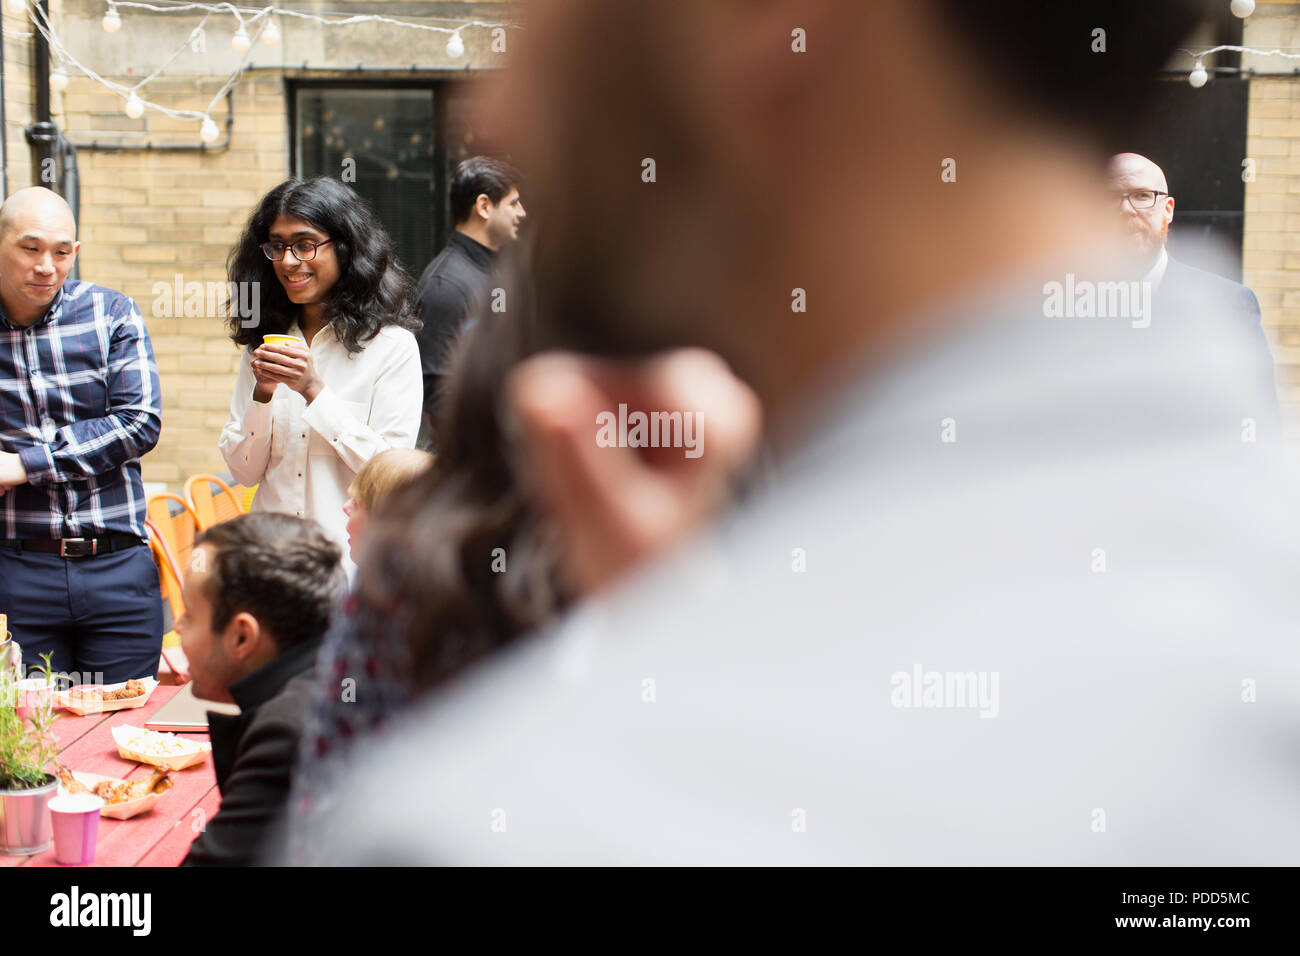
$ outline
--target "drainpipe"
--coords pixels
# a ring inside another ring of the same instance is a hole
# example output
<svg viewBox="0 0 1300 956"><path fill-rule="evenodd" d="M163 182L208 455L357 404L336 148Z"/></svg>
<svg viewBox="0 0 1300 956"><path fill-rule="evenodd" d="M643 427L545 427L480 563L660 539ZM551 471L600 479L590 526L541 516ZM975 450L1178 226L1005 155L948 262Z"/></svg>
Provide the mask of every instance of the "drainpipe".
<svg viewBox="0 0 1300 956"><path fill-rule="evenodd" d="M7 198L9 194L8 173L7 166L8 162L7 141L7 122L5 105L4 78L4 39L3 16L0 16L0 177L3 187L3 198Z"/></svg>

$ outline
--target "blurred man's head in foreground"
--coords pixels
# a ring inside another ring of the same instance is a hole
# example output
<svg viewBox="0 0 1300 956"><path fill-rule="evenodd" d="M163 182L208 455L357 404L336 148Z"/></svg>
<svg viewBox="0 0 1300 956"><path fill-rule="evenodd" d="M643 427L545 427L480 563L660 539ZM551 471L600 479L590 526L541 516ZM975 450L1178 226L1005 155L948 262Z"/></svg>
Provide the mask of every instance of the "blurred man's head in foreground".
<svg viewBox="0 0 1300 956"><path fill-rule="evenodd" d="M537 265L539 307L557 320L559 345L620 355L694 343L714 348L775 407L816 384L826 365L890 339L907 316L1037 256L1074 248L1113 232L1113 216L1101 208L1104 161L1143 118L1159 70L1199 18L1200 2L970 3L965 0L780 0L758 6L739 0L702 4L573 0L536 5L495 113L529 175L531 204L546 234ZM945 159L956 177L944 181ZM801 289L805 311L793 310Z"/></svg>

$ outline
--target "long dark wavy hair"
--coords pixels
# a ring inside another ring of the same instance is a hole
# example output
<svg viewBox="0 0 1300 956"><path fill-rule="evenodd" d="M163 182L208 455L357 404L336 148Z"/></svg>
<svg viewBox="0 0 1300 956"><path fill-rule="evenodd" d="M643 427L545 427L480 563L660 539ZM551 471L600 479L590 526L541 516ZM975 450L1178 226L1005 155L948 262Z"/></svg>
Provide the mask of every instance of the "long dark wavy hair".
<svg viewBox="0 0 1300 956"><path fill-rule="evenodd" d="M257 206L227 260L228 278L237 288L258 289L260 320L254 327L244 328L244 318L228 307L230 334L238 346L259 345L264 334L285 333L298 318L300 307L291 302L260 246L269 240L270 227L281 214L302 219L329 235L341 271L337 281L328 293L324 315L348 353L356 353L386 325L393 324L416 332L422 325L413 308L414 288L411 278L396 258L392 241L367 203L351 189L333 178L321 176L309 180L291 179L273 188ZM258 283L244 288L239 283Z"/></svg>
<svg viewBox="0 0 1300 956"><path fill-rule="evenodd" d="M512 366L540 349L528 284L517 277L527 273L527 251L515 246L501 281L508 290L509 311L497 314L484 309L456 346L437 410L439 445L433 469L390 497L369 519L357 577L353 619L357 637L369 648L378 648L389 679L396 679L412 697L437 687L495 649L550 621L568 602L558 583L558 550L523 488L507 423L502 387Z"/></svg>

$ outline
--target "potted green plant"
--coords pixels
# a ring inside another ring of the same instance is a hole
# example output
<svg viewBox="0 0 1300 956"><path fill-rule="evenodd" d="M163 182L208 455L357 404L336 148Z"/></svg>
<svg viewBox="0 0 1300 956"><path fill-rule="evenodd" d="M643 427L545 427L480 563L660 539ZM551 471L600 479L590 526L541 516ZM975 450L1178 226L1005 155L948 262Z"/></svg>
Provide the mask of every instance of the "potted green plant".
<svg viewBox="0 0 1300 956"><path fill-rule="evenodd" d="M58 754L58 747L51 730L55 715L53 695L48 693L36 695L36 702L25 708L26 716L19 717L20 693L14 674L7 668L0 668L0 855L30 855L42 852L51 845L51 821L48 805L58 788L58 778L47 769ZM44 666L37 669L47 685L51 687L50 654L42 655Z"/></svg>

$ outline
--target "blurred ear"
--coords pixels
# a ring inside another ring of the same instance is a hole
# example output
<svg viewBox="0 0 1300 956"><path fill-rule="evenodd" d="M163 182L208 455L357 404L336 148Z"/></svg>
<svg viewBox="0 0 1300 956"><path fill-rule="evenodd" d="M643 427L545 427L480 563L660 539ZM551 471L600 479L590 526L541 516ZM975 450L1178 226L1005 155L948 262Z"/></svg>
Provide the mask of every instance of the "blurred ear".
<svg viewBox="0 0 1300 956"><path fill-rule="evenodd" d="M697 349L682 349L634 361L596 359L568 353L548 353L521 363L509 376L508 392L518 430L521 471L539 508L552 521L562 548L561 566L571 593L581 595L597 590L706 522L726 504L737 474L751 458L760 438L761 414L758 398L715 354ZM611 443L610 438L627 432L614 423L634 412L676 413L681 416L683 441L674 447L637 447L635 439Z"/></svg>
<svg viewBox="0 0 1300 956"><path fill-rule="evenodd" d="M269 637L256 618L248 612L240 612L233 616L227 626L223 635L223 645L229 659L234 663L241 664L255 656L266 647Z"/></svg>

